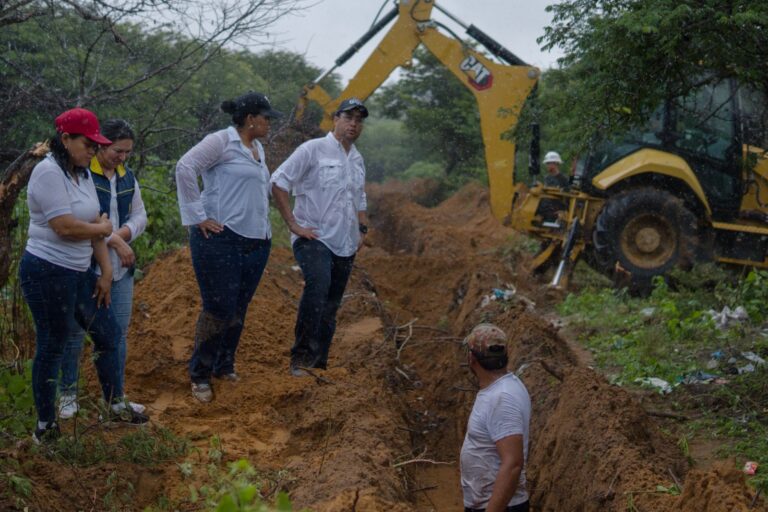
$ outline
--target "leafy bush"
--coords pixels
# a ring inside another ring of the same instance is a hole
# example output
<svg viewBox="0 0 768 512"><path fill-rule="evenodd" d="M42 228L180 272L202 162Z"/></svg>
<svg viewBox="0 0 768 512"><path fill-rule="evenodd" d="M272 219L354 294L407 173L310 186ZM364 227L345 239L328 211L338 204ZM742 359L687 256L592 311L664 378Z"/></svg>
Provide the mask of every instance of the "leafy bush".
<svg viewBox="0 0 768 512"><path fill-rule="evenodd" d="M760 270L752 270L736 289L731 302L734 305L742 305L747 311L753 321L757 323L765 321L768 316L768 271Z"/></svg>
<svg viewBox="0 0 768 512"><path fill-rule="evenodd" d="M217 512L291 512L293 509L287 494L280 492L276 498L275 508L263 503L259 493L259 481L257 472L248 461L242 459L229 464L229 469L226 473L214 471L215 481L212 485L204 486L200 489L200 493L207 505Z"/></svg>
<svg viewBox="0 0 768 512"><path fill-rule="evenodd" d="M417 161L405 170L400 177L403 179L424 178L445 179L445 174L443 165L435 162Z"/></svg>
<svg viewBox="0 0 768 512"><path fill-rule="evenodd" d="M14 437L26 436L34 426L36 416L35 412L31 381L31 373L32 361L28 360L24 365L21 374L12 367L6 366L0 370L0 429L7 435Z"/></svg>

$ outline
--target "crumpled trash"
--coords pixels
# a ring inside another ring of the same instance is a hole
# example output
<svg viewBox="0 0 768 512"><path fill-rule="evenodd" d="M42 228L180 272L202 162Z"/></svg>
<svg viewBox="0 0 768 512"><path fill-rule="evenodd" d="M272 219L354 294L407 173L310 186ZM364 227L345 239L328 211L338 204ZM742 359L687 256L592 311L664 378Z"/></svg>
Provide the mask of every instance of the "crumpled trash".
<svg viewBox="0 0 768 512"><path fill-rule="evenodd" d="M746 311L742 306L738 306L736 309L732 310L726 305L720 312L713 310L709 310L708 313L715 322L718 329L725 330L733 324L743 322L749 319L748 313Z"/></svg>
<svg viewBox="0 0 768 512"><path fill-rule="evenodd" d="M712 358L717 360L722 359L725 355L725 353L721 350L717 350L713 352L712 351L711 356Z"/></svg>
<svg viewBox="0 0 768 512"><path fill-rule="evenodd" d="M739 375L747 373L752 373L755 371L755 367L753 363L748 363L747 365L740 367L737 368L737 369Z"/></svg>
<svg viewBox="0 0 768 512"><path fill-rule="evenodd" d="M762 358L753 352L749 351L750 352L742 352L741 355L746 359L757 365L762 365L766 364L766 361Z"/></svg>
<svg viewBox="0 0 768 512"><path fill-rule="evenodd" d="M743 470L745 474L750 475L755 475L757 471L759 465L757 462L751 461L747 461L744 466Z"/></svg>
<svg viewBox="0 0 768 512"><path fill-rule="evenodd" d="M302 271L301 270L300 266L296 265L292 265L294 266L291 266L291 270L292 270L296 272Z"/></svg>
<svg viewBox="0 0 768 512"><path fill-rule="evenodd" d="M515 288L511 287L506 289L493 288L492 292L494 297L498 300L509 300L515 296L517 292Z"/></svg>
<svg viewBox="0 0 768 512"><path fill-rule="evenodd" d="M648 318L652 317L655 313L656 309L655 307L649 307L642 309L640 312L641 315L647 318Z"/></svg>
<svg viewBox="0 0 768 512"><path fill-rule="evenodd" d="M640 383L641 385L650 386L658 389L660 393L665 394L671 393L673 389L671 385L666 381L662 379L654 377L648 377L644 378L639 378L635 379L635 383Z"/></svg>
<svg viewBox="0 0 768 512"><path fill-rule="evenodd" d="M689 374L684 377L679 377L678 382L685 385L698 384L708 384L717 380L719 376L701 371L696 371L695 373Z"/></svg>
<svg viewBox="0 0 768 512"><path fill-rule="evenodd" d="M493 288L490 294L482 296L480 307L482 308L486 307L493 301L508 301L514 299L518 300L526 305L526 309L531 310L535 309L536 303L521 294L518 294L516 288L510 284L505 284L506 288Z"/></svg>

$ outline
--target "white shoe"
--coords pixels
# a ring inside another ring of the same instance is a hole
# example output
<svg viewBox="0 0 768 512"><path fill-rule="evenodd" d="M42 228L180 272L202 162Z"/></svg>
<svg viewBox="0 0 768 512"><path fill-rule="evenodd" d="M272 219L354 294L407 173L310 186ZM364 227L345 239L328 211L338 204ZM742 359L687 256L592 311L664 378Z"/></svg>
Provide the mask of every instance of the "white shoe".
<svg viewBox="0 0 768 512"><path fill-rule="evenodd" d="M143 404L133 402L129 401L128 403L131 409L135 412L141 414L145 412L146 408Z"/></svg>
<svg viewBox="0 0 768 512"><path fill-rule="evenodd" d="M210 402L213 397L212 389L209 383L196 383L192 382L191 387L193 396L199 401L205 403Z"/></svg>
<svg viewBox="0 0 768 512"><path fill-rule="evenodd" d="M79 410L79 405L77 399L77 395L73 394L64 394L60 396L59 403L59 417L62 419L68 419L73 417Z"/></svg>

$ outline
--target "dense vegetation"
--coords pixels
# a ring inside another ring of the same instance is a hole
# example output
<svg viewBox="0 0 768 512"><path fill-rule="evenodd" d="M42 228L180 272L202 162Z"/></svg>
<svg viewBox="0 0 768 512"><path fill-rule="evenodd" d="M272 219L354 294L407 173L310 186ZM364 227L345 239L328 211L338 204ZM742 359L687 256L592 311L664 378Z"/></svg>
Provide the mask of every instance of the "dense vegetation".
<svg viewBox="0 0 768 512"><path fill-rule="evenodd" d="M596 366L615 384L635 388L646 388L659 393L659 408L671 412L664 417L675 418L668 427L686 456L690 456L693 444L717 443L720 447L716 455L765 464L768 460L768 334L765 328L768 317L768 271L750 271L742 275L706 263L690 272L675 272L668 282L659 278L651 295L644 298L633 297L624 290L613 290L602 276L595 275L586 265L578 267L575 277L581 288L578 292L568 294L558 308L573 336L589 350ZM751 482L765 492L768 488L768 477L759 475Z"/></svg>

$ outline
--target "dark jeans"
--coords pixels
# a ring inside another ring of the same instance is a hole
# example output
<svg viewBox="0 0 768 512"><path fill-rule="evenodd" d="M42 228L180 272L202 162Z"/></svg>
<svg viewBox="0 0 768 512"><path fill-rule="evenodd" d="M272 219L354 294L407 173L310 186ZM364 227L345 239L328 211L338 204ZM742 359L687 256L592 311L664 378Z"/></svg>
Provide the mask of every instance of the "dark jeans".
<svg viewBox="0 0 768 512"><path fill-rule="evenodd" d="M529 512L529 501L513 506L509 506L504 510L507 512ZM485 509L476 509L465 507L464 510L466 512L485 512Z"/></svg>
<svg viewBox="0 0 768 512"><path fill-rule="evenodd" d="M336 327L336 314L339 307L353 266L354 256L346 257L335 256L321 241L299 238L293 245L294 254L303 274L305 285L299 306L295 330L295 343L291 350L291 365L326 369L329 350Z"/></svg>
<svg viewBox="0 0 768 512"><path fill-rule="evenodd" d="M36 330L36 350L33 363L32 380L34 399L39 421L48 422L56 419L55 401L58 378L63 355L70 333L78 326L89 333L94 343L95 363L104 398L109 404L123 398L123 391L117 347L121 331L111 308L103 307L97 308L93 293L97 277L92 270L80 272L64 268L25 252L20 262L19 273L23 294L32 314Z"/></svg>
<svg viewBox="0 0 768 512"><path fill-rule="evenodd" d="M271 246L271 240L252 239L241 236L225 227L221 233L208 233L209 238L205 238L199 228L193 226L190 230L190 246L193 266L201 293L203 308L198 319L195 336L195 348L189 364L190 379L195 383L208 383L212 375L222 375L234 372L235 355L243 327L248 306L257 288L269 257Z"/></svg>
<svg viewBox="0 0 768 512"><path fill-rule="evenodd" d="M124 389L127 351L127 333L131 317L134 282L134 276L128 272L123 278L117 281L113 281L111 289L111 302L110 307L121 330L121 334L117 347L121 379ZM63 355L61 367L61 379L59 385L60 394L78 395L79 366L85 334L81 328L77 327L69 336L68 342Z"/></svg>

